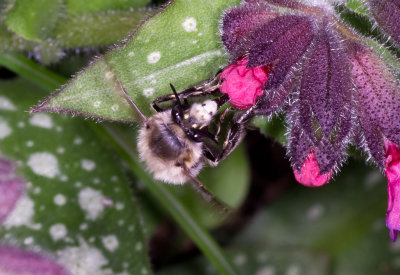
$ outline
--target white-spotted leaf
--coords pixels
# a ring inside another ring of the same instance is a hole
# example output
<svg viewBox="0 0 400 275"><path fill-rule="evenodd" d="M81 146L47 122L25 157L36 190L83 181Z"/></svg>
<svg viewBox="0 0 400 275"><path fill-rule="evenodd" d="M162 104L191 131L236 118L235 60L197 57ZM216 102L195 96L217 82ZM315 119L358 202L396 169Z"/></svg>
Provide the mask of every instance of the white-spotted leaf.
<svg viewBox="0 0 400 275"><path fill-rule="evenodd" d="M21 80L0 82L0 150L1 154L18 165L16 172L21 177L25 179L24 192L17 202L13 211L7 217L0 228L0 237L3 244L37 252L50 256L75 275L92 274L150 274L151 272L136 205L128 183L115 156L91 129L86 122L42 113L31 115L24 111L46 93Z"/></svg>
<svg viewBox="0 0 400 275"><path fill-rule="evenodd" d="M238 0L222 0L190 1L176 0L155 16L142 25L127 41L104 56L98 58L90 65L78 74L64 87L32 110L35 112L44 111L78 113L93 117L123 121L135 121L134 112L124 99L117 83L119 81L124 89L143 112L147 115L151 113L149 105L154 98L171 92L169 85L171 83L179 90L209 78L213 74L226 63L227 58L222 48L218 34L218 24L224 9L239 2Z"/></svg>

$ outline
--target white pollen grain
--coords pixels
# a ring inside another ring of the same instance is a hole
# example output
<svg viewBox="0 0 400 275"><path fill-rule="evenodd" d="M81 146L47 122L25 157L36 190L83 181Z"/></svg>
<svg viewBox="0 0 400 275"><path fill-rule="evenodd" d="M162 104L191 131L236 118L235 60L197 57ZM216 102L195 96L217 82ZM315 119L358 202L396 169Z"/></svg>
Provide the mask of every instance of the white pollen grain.
<svg viewBox="0 0 400 275"><path fill-rule="evenodd" d="M132 51L128 53L128 55L129 57L133 57L135 55L134 52L133 53Z"/></svg>
<svg viewBox="0 0 400 275"><path fill-rule="evenodd" d="M21 121L20 122L19 121L17 125L20 129L21 128L25 127L25 123Z"/></svg>
<svg viewBox="0 0 400 275"><path fill-rule="evenodd" d="M53 122L50 116L46 114L40 113L35 113L37 114L33 114L29 121L31 125L47 129L51 129L53 126Z"/></svg>
<svg viewBox="0 0 400 275"><path fill-rule="evenodd" d="M5 138L9 136L12 132L12 130L6 121L4 121L0 120L0 140Z"/></svg>
<svg viewBox="0 0 400 275"><path fill-rule="evenodd" d="M142 250L143 247L142 243L138 242L135 246L136 251L138 251Z"/></svg>
<svg viewBox="0 0 400 275"><path fill-rule="evenodd" d="M147 62L150 64L154 64L158 62L160 60L161 56L161 52L158 51L150 53L147 57Z"/></svg>
<svg viewBox="0 0 400 275"><path fill-rule="evenodd" d="M93 160L83 159L81 161L81 166L84 170L89 171L91 171L95 169L96 168L96 164Z"/></svg>
<svg viewBox="0 0 400 275"><path fill-rule="evenodd" d="M58 195L55 195L53 200L54 204L58 206L62 206L65 205L67 200L65 196L61 194L56 194Z"/></svg>
<svg viewBox="0 0 400 275"><path fill-rule="evenodd" d="M52 225L49 230L50 236L52 237L53 241L57 241L66 237L67 233L67 229L65 225L60 223L59 223Z"/></svg>
<svg viewBox="0 0 400 275"><path fill-rule="evenodd" d="M27 163L28 165L35 174L43 176L49 178L53 178L57 175L59 174L58 160L57 159L53 154L46 152L38 152L40 153L35 153L30 155L28 160Z"/></svg>
<svg viewBox="0 0 400 275"><path fill-rule="evenodd" d="M11 101L12 100L10 100L4 96L0 96L0 110L13 111L15 111L17 109Z"/></svg>
<svg viewBox="0 0 400 275"><path fill-rule="evenodd" d="M195 18L191 17L190 18L186 18L184 22L182 24L183 27L186 32L196 32L197 30L197 22Z"/></svg>
<svg viewBox="0 0 400 275"><path fill-rule="evenodd" d="M65 153L65 148L61 147L58 147L56 150L56 151L58 154L62 154Z"/></svg>
<svg viewBox="0 0 400 275"><path fill-rule="evenodd" d="M155 88L147 88L143 90L143 95L147 97L151 97L153 94L155 90L153 89Z"/></svg>
<svg viewBox="0 0 400 275"><path fill-rule="evenodd" d="M101 103L101 101L95 101L93 104L94 107L96 108L100 107Z"/></svg>
<svg viewBox="0 0 400 275"><path fill-rule="evenodd" d="M114 235L110 235L108 236L102 237L102 242L105 248L111 252L114 252L119 246L119 242L116 236Z"/></svg>

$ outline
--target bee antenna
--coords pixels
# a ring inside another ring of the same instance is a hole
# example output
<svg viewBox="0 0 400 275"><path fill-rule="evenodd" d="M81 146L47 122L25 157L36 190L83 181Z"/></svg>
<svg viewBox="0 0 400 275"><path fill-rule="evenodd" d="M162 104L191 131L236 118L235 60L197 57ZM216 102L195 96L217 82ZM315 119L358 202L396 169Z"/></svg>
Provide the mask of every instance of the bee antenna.
<svg viewBox="0 0 400 275"><path fill-rule="evenodd" d="M136 112L136 113L139 117L141 124L145 124L148 118L142 113L138 107L127 93L121 83L117 77L115 77L115 80L118 86L119 90L122 94L123 96L133 108Z"/></svg>
<svg viewBox="0 0 400 275"><path fill-rule="evenodd" d="M180 99L176 90L174 86L170 83L170 86L175 96L175 97L177 104L178 105L180 110L182 110L182 105Z"/></svg>

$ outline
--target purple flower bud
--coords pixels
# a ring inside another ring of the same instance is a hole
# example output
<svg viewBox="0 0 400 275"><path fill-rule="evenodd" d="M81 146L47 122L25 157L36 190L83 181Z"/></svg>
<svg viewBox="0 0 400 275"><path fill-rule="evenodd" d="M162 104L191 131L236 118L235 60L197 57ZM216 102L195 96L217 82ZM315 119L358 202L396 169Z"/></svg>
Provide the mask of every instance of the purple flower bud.
<svg viewBox="0 0 400 275"><path fill-rule="evenodd" d="M33 252L26 251L11 247L7 246L0 246L0 274L5 275L15 275L19 274L30 275L68 275L69 273L62 267L51 260L45 257Z"/></svg>
<svg viewBox="0 0 400 275"><path fill-rule="evenodd" d="M370 9L374 17L378 23L386 33L390 36L400 45L400 0L369 0Z"/></svg>

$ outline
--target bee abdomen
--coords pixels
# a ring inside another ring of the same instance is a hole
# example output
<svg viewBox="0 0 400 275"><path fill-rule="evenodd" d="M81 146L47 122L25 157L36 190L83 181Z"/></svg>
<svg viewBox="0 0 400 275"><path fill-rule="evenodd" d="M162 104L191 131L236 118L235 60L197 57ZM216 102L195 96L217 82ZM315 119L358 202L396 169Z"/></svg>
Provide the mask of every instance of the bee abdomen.
<svg viewBox="0 0 400 275"><path fill-rule="evenodd" d="M154 130L151 134L149 143L151 151L158 157L165 160L170 160L177 159L181 154L184 148L184 144L170 128L167 124L162 124Z"/></svg>

